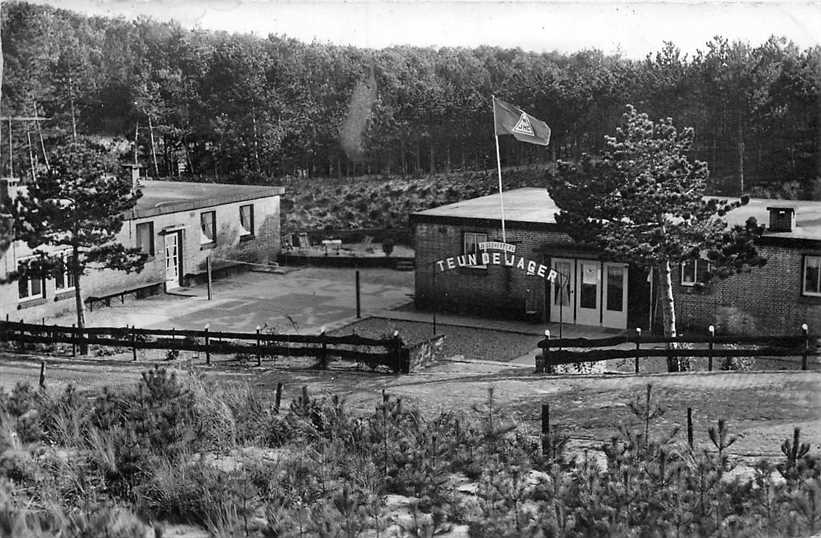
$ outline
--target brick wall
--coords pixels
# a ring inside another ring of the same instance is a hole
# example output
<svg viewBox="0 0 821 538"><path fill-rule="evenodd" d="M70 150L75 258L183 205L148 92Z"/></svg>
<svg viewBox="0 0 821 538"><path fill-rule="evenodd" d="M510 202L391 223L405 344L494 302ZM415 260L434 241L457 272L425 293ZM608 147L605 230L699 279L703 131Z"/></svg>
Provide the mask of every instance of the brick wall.
<svg viewBox="0 0 821 538"><path fill-rule="evenodd" d="M802 323L807 323L812 334L821 334L821 297L802 297L803 259L804 254L821 255L821 249L772 246L759 246L759 252L768 260L765 266L709 284L702 289L681 286L679 268L675 267L672 274L678 326L681 330L704 331L711 324L716 325L716 331L722 333L757 335L795 334L799 332Z"/></svg>
<svg viewBox="0 0 821 538"><path fill-rule="evenodd" d="M529 289L534 296L537 310L536 319L544 319L546 279L534 276L528 276L519 269L502 266L490 265L485 269L463 268L441 272L434 265L436 261L463 253L463 232L477 232L487 234L488 241L501 241L501 228L492 226L416 223L414 227L414 241L416 257L415 292L416 306L421 309L432 309L434 305L445 311L486 315L490 314L503 315L520 319L526 319L525 304ZM544 256L533 251L546 243L559 244L571 244L569 237L560 233L516 227L514 223L506 223L506 241L517 245L516 254L540 263L544 262Z"/></svg>
<svg viewBox="0 0 821 538"><path fill-rule="evenodd" d="M127 274L123 272L108 270L92 270L81 279L82 297L105 295L122 290L165 281L165 236L161 233L165 228L182 229L183 274L195 273L205 270L205 257L237 259L263 263L276 258L280 248L280 218L279 195L250 201L236 202L217 206L126 221L117 239L126 246L136 246L136 224L153 221L155 254L147 262L142 272ZM73 292L58 294L53 280L46 280L45 299L28 302L19 302L17 283L0 284L0 316L9 315L10 319L34 321L75 309ZM204 211L216 211L217 241L214 247L202 247L200 241L200 214ZM25 245L18 242L0 260L0 280L16 268L16 260L26 256L30 251ZM246 241L240 241L239 206L254 204L254 239Z"/></svg>

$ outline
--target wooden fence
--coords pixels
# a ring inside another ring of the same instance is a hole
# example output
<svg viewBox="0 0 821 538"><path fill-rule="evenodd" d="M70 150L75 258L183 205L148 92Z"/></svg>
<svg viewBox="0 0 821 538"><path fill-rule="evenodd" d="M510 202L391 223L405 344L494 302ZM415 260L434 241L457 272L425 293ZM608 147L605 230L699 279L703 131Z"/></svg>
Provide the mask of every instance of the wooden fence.
<svg viewBox="0 0 821 538"><path fill-rule="evenodd" d="M279 334L228 332L220 332L205 330L145 329L133 327L87 327L80 331L74 326L66 326L0 321L0 341L7 342L49 344L71 344L73 357L84 346L98 346L131 349L132 359L137 361L137 349L154 349L198 352L205 355L206 364L211 364L211 354L243 354L256 358L257 365L261 365L263 358L282 357L315 357L320 367L326 367L332 359L363 363L370 367L385 366L396 373L409 373L409 351L397 333L393 338L375 339L354 335L340 336Z"/></svg>
<svg viewBox="0 0 821 538"><path fill-rule="evenodd" d="M752 357L801 357L801 369L806 371L811 349L816 348L815 344L811 346L812 340L805 324L800 334L784 336L715 336L712 330L705 336L679 336L675 337L653 336L643 336L638 328L635 333L597 339L577 338L550 339L550 331L545 331L546 338L539 342L540 353L535 357L537 373L552 373L557 365L586 363L617 359L634 359L634 373L639 373L639 363L641 359L657 357L668 358L708 358L708 370L713 371L713 358Z"/></svg>

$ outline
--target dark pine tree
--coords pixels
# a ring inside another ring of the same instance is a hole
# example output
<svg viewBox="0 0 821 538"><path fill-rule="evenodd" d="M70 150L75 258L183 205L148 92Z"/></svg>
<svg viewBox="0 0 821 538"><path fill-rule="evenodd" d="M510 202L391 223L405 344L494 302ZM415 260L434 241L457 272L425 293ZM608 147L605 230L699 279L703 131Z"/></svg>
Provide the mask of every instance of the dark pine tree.
<svg viewBox="0 0 821 538"><path fill-rule="evenodd" d="M90 268L102 268L129 272L142 270L147 257L136 248L127 248L116 240L123 225L126 213L134 207L142 193L132 191L131 183L111 174L117 163L103 148L83 138L78 139L56 149L50 159L51 169L19 195L12 209L17 223L16 238L25 241L36 255L22 270L42 276L55 275L68 271L73 278L78 329L82 330L85 324L81 281ZM81 353L87 352L84 345Z"/></svg>

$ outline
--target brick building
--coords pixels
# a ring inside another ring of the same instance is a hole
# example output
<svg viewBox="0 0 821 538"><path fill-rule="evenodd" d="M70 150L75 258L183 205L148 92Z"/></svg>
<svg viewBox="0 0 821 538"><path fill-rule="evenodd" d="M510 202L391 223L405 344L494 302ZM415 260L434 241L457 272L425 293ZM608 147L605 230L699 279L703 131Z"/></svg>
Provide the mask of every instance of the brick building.
<svg viewBox="0 0 821 538"><path fill-rule="evenodd" d="M126 247L140 247L150 257L142 272L129 274L110 270L91 270L82 279L82 291L85 298L102 297L126 291L140 295L173 289L204 273L206 258L225 260L248 254L262 262L275 258L280 248L280 196L285 190L281 187L271 187L163 181L145 181L140 185L143 195L127 217L117 239ZM26 278L0 285L0 316L16 319L35 320L74 309L74 290L69 273L49 279ZM23 242L14 242L0 257L0 281L17 269L18 263L33 253ZM5 180L0 196L14 196L15 187Z"/></svg>
<svg viewBox="0 0 821 538"><path fill-rule="evenodd" d="M601 253L577 246L568 235L559 230L554 218L558 209L544 188L525 188L504 192L506 241L502 244L499 194L463 201L412 214L410 220L416 248L415 300L417 308L532 320L536 322L559 322L617 328L650 327L652 318L660 315L659 309L650 307L657 299L647 270L602 258ZM679 327L703 328L713 323L720 331L744 333L793 333L805 321L814 332L821 332L821 202L794 202L789 207L782 202L756 199L726 216L730 224L742 223L751 215L770 226L758 247L769 260L767 266L717 282L706 282L710 268L703 260L694 260L673 269L673 277Z"/></svg>

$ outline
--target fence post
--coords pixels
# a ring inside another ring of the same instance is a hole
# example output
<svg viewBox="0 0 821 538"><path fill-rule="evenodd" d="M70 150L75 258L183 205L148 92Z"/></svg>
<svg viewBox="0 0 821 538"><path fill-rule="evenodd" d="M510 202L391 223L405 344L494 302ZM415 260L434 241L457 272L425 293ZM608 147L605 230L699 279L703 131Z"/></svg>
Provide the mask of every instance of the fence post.
<svg viewBox="0 0 821 538"><path fill-rule="evenodd" d="M206 356L206 365L210 365L210 354L209 333L208 335L209 328L209 324L206 324L204 328L204 336Z"/></svg>
<svg viewBox="0 0 821 538"><path fill-rule="evenodd" d="M212 274L211 259L210 255L206 257L207 286L207 300L210 301L212 300Z"/></svg>
<svg viewBox="0 0 821 538"><path fill-rule="evenodd" d="M45 361L41 361L40 373L39 380L39 385L40 389L45 389Z"/></svg>
<svg viewBox="0 0 821 538"><path fill-rule="evenodd" d="M694 448L693 426L692 419L692 408L688 406L687 411L687 434L688 444L691 450Z"/></svg>
<svg viewBox="0 0 821 538"><path fill-rule="evenodd" d="M402 362L402 344L401 339L399 336L399 331L394 329L393 337L393 341L392 350L394 355L395 367L394 372L398 374L403 372L404 368Z"/></svg>
<svg viewBox="0 0 821 538"><path fill-rule="evenodd" d="M805 322L801 327L804 339L804 347L802 357L802 370L807 370L808 363L809 347L809 341L808 326Z"/></svg>
<svg viewBox="0 0 821 538"><path fill-rule="evenodd" d="M260 328L258 324L256 327L256 350L257 362L257 366L261 366L261 349Z"/></svg>
<svg viewBox="0 0 821 538"><path fill-rule="evenodd" d="M136 338L136 333L135 329L136 329L135 325L132 325L131 329L131 333L132 355L132 361L137 361Z"/></svg>
<svg viewBox="0 0 821 538"><path fill-rule="evenodd" d="M71 334L72 354L72 358L76 357L76 339L75 324L73 323L71 327Z"/></svg>
<svg viewBox="0 0 821 538"><path fill-rule="evenodd" d="M355 276L356 300L356 318L359 319L361 318L361 311L360 288L360 271L356 269Z"/></svg>
<svg viewBox="0 0 821 538"><path fill-rule="evenodd" d="M708 344L708 371L712 371L713 367L713 353L714 345L715 329L714 325L710 325L708 328L709 341Z"/></svg>
<svg viewBox="0 0 821 538"><path fill-rule="evenodd" d="M550 436L549 431L550 425L549 408L549 404L543 403L541 407L541 428L542 452L543 456L548 456L550 452Z"/></svg>
<svg viewBox="0 0 821 538"><path fill-rule="evenodd" d="M324 326L321 328L321 332L319 336L320 343L319 358L319 365L318 365L320 369L327 369L327 343L325 338L326 336L326 329Z"/></svg>
<svg viewBox="0 0 821 538"><path fill-rule="evenodd" d="M552 366L549 365L550 339L551 334L549 330L545 330L544 333L545 339L541 357L537 356L536 365L536 373L553 373Z"/></svg>
<svg viewBox="0 0 821 538"><path fill-rule="evenodd" d="M18 323L18 351L24 351L25 347L24 336L24 322L21 318Z"/></svg>
<svg viewBox="0 0 821 538"><path fill-rule="evenodd" d="M634 373L637 374L639 373L639 356L638 352L640 351L640 340L642 332L642 328L636 328L636 354L634 362Z"/></svg>
<svg viewBox="0 0 821 538"><path fill-rule="evenodd" d="M283 385L280 381L277 384L275 396L275 409L277 414L279 413L280 407L281 397L282 395Z"/></svg>

